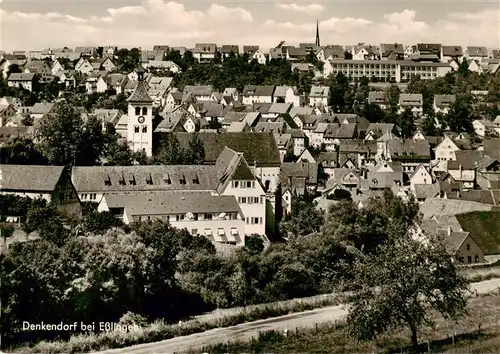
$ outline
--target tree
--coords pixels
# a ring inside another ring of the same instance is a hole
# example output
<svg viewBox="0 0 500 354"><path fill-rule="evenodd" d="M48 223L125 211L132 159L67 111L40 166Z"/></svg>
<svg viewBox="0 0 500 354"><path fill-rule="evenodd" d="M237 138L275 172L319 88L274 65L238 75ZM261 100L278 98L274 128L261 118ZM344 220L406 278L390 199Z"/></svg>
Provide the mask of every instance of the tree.
<svg viewBox="0 0 500 354"><path fill-rule="evenodd" d="M416 130L415 121L414 123L415 118L410 108L406 108L404 111L397 115L397 120L396 124L401 128L401 134L403 139L407 139L413 136Z"/></svg>
<svg viewBox="0 0 500 354"><path fill-rule="evenodd" d="M304 197L298 197L292 201L291 216L290 220L283 222L279 225L280 229L280 234L284 237L295 237L302 236L319 231L324 221L324 216L322 211L316 209L316 204Z"/></svg>
<svg viewBox="0 0 500 354"><path fill-rule="evenodd" d="M189 141L189 149L185 152L186 158L185 164L198 165L203 164L205 160L205 151L204 146L202 142L199 138L195 132Z"/></svg>
<svg viewBox="0 0 500 354"><path fill-rule="evenodd" d="M8 140L6 144L2 147L0 147L0 163L7 164L38 165L44 165L49 164L47 160L37 148L32 139L27 137L15 137L15 138Z"/></svg>
<svg viewBox="0 0 500 354"><path fill-rule="evenodd" d="M330 104L333 108L335 112L345 112L348 105L346 98L349 90L349 82L347 77L342 73L338 73L334 78L332 83L330 87Z"/></svg>
<svg viewBox="0 0 500 354"><path fill-rule="evenodd" d="M418 353L418 331L423 325L433 326L433 322L429 313L431 309L438 312L446 318L456 319L465 312L467 301L464 296L468 286L467 281L460 272L449 253L444 242L440 240L432 240L427 244L411 239L408 235L399 235L394 237L388 243L380 247L376 254L367 257L356 265L354 285L358 287L352 300L348 318L348 327L351 334L359 339L372 339L378 335L405 326L411 330L411 340L414 351Z"/></svg>
<svg viewBox="0 0 500 354"><path fill-rule="evenodd" d="M175 165L181 164L185 157L184 152L179 142L173 134L166 134L160 144L159 150L155 156L154 156L156 164Z"/></svg>
<svg viewBox="0 0 500 354"><path fill-rule="evenodd" d="M261 253L264 249L264 246L262 238L258 235L253 235L245 237L245 250L251 254L257 254Z"/></svg>
<svg viewBox="0 0 500 354"><path fill-rule="evenodd" d="M389 105L391 114L392 113L396 113L398 109L400 90L398 86L393 84L394 85L389 86L389 87L386 92L387 98Z"/></svg>
<svg viewBox="0 0 500 354"><path fill-rule="evenodd" d="M117 66L121 71L128 72L132 71L139 65L141 57L141 51L137 48L133 48L130 50L123 48L118 50L116 54L117 60Z"/></svg>
<svg viewBox="0 0 500 354"><path fill-rule="evenodd" d="M418 352L418 330L424 325L434 325L428 310L435 310L447 318L457 319L465 311L466 301L464 296L468 286L467 281L462 275L444 240L430 236L426 242L413 239L411 231L415 223L419 221L418 204L413 200L404 202L387 190L383 200L375 201L372 210L382 218L385 240L369 253L364 252L356 261L352 270L352 284L355 290L348 316L348 327L350 334L360 339L372 339L385 332L405 326L410 329L413 348ZM352 217L343 213L348 218Z"/></svg>
<svg viewBox="0 0 500 354"><path fill-rule="evenodd" d="M351 60L353 57L352 53L347 51L345 51L344 54L344 59L349 60Z"/></svg>
<svg viewBox="0 0 500 354"><path fill-rule="evenodd" d="M119 227L123 226L123 222L120 219L116 218L114 214L108 211L102 212L97 211L97 203L89 203L94 204L84 209L83 221L81 225L82 225L82 231L86 233L101 234L114 227Z"/></svg>
<svg viewBox="0 0 500 354"><path fill-rule="evenodd" d="M472 122L475 119L472 107L471 97L468 95L462 95L457 97L456 101L451 104L448 114L444 116L444 121L452 131L457 132L469 132L469 133L473 131Z"/></svg>
<svg viewBox="0 0 500 354"><path fill-rule="evenodd" d="M78 111L73 107L67 104L59 104L56 109L56 113L48 119L42 121L38 138L41 140L38 146L40 150L48 159L51 164L60 165L80 165L89 166L98 164L105 149L106 136L102 131L102 123L92 116L85 123Z"/></svg>

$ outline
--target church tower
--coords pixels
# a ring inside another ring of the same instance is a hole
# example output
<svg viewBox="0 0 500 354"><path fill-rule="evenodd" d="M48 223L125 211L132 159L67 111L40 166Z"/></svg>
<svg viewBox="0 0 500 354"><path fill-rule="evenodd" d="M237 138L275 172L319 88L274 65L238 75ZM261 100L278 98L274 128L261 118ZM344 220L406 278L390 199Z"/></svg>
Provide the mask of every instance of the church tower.
<svg viewBox="0 0 500 354"><path fill-rule="evenodd" d="M127 139L133 151L144 151L148 157L152 156L153 118L153 99L149 96L144 78L145 70L140 66L136 71L138 77L138 81L135 89L131 96L127 99L128 103L128 116Z"/></svg>
<svg viewBox="0 0 500 354"><path fill-rule="evenodd" d="M318 47L320 47L320 42L319 25L319 21L317 20L316 37L315 45Z"/></svg>

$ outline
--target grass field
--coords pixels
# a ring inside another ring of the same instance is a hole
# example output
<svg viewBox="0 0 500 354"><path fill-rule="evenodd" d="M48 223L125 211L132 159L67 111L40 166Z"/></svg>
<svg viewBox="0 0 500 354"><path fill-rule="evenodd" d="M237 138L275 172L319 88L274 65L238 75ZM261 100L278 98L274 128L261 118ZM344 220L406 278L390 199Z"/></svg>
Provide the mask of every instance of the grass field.
<svg viewBox="0 0 500 354"><path fill-rule="evenodd" d="M500 278L500 266L494 266L496 267L480 268L465 268L464 271L468 280L471 282L478 282L487 280L495 278Z"/></svg>
<svg viewBox="0 0 500 354"><path fill-rule="evenodd" d="M225 353L311 353L403 353L410 351L409 333L404 330L379 337L376 341L360 342L350 339L344 327L330 324L323 324L314 329L304 329L290 334L286 337L280 332L265 332L250 342L232 343L213 346L190 352L192 354L205 352L210 354ZM436 321L436 329L423 329L418 337L421 344L420 352L447 353L500 353L500 296L482 296L471 300L468 306L468 315L455 323L445 320L434 314Z"/></svg>

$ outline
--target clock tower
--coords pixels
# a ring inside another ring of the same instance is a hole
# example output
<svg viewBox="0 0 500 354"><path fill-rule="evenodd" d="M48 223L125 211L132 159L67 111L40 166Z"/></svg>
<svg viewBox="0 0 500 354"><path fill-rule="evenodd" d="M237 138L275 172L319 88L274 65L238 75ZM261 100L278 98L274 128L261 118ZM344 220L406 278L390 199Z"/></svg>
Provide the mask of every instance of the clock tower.
<svg viewBox="0 0 500 354"><path fill-rule="evenodd" d="M140 66L136 71L138 78L137 84L135 89L131 96L127 99L128 103L128 116L127 139L133 151L144 151L148 157L152 156L153 118L153 99L149 96L144 78L144 74L145 70Z"/></svg>

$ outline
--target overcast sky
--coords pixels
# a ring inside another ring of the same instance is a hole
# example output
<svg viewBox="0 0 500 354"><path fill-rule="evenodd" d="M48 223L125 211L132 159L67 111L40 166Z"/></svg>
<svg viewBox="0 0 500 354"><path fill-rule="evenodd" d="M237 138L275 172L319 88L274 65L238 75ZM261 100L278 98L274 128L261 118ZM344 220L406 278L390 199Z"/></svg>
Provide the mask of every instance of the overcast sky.
<svg viewBox="0 0 500 354"><path fill-rule="evenodd" d="M149 48L156 44L192 47L195 43L214 42L218 44L258 45L266 49L285 39L291 45L301 42L314 42L316 19L320 22L321 44L355 44L361 42L372 44L399 42L405 44L413 44L419 42L435 42L453 45L482 45L495 48L500 47L500 1L444 0L393 1L389 0L299 1L294 2L274 1L216 1L199 0L185 1L147 0L143 1L129 0L0 0L0 49L4 51L45 49L51 47L63 47L110 45Z"/></svg>

